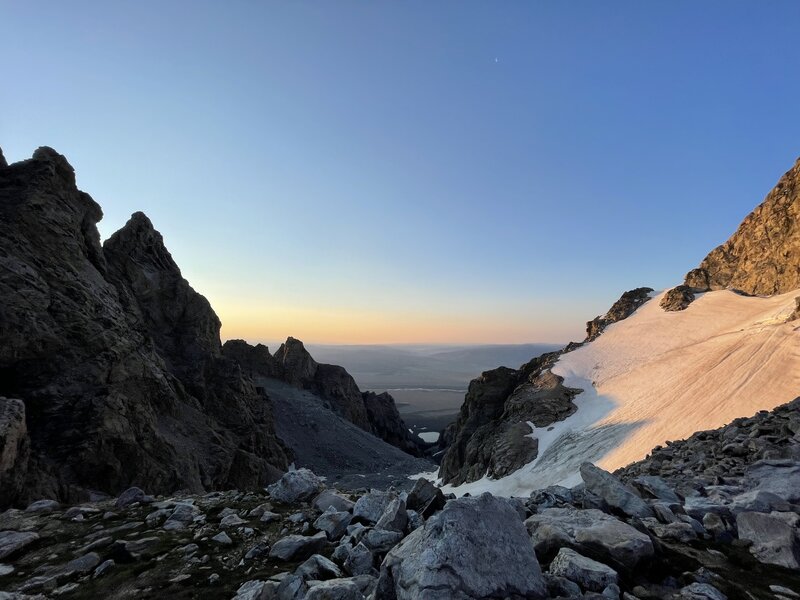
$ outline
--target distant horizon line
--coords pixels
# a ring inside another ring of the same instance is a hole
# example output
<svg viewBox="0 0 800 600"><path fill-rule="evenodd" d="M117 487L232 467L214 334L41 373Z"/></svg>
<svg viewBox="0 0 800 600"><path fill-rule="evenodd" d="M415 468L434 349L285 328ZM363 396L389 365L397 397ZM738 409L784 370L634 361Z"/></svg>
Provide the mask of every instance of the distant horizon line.
<svg viewBox="0 0 800 600"><path fill-rule="evenodd" d="M325 342L308 341L292 336L287 336L298 340L305 345L332 347L373 347L377 346L394 347L510 347L537 346L564 346L574 341L558 342L535 341L531 342L497 342L375 342L371 343ZM223 345L226 341L243 339L252 345L259 344L269 346L282 345L287 339L263 340L252 341L241 337L222 338Z"/></svg>

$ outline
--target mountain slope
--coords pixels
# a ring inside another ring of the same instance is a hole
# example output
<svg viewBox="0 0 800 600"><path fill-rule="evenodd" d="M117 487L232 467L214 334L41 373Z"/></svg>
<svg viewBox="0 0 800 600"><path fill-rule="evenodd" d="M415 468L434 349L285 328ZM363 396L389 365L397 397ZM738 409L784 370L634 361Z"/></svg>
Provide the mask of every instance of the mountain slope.
<svg viewBox="0 0 800 600"><path fill-rule="evenodd" d="M240 364L247 374L260 382L266 379L276 379L312 393L321 399L326 407L363 430L372 434L414 456L421 456L426 446L422 440L410 432L400 416L392 396L387 393L362 392L351 375L342 366L317 363L300 340L289 337L273 356L263 344L252 346L243 340L228 340L223 346L223 353Z"/></svg>
<svg viewBox="0 0 800 600"><path fill-rule="evenodd" d="M114 493L137 483L156 493L183 488L198 491L219 487L254 487L278 477L287 464L287 452L275 436L270 404L235 364L221 355L219 321L207 301L188 286L146 217L138 214L102 248L96 226L103 212L89 196L77 189L73 170L65 158L49 148L39 148L30 160L0 167L0 389L0 396L22 401L5 405L24 410L25 430L15 426L16 449L11 467L6 467L10 449L0 443L0 507L44 497L80 501L97 492Z"/></svg>
<svg viewBox="0 0 800 600"><path fill-rule="evenodd" d="M687 275L687 283L660 294L652 303L646 287L626 293L605 316L588 323L586 342L566 348L531 376L539 377L546 372L559 378L565 389L581 390L572 400L577 409L550 423L539 424L530 419L538 407L530 406L526 414L509 414L505 393L494 402L494 413L479 415L490 403L477 403L485 408L476 411L475 395L467 395L460 419L445 432L443 443L449 445L438 476L460 492L490 491L519 494L550 484L577 484L579 464L588 460L611 470L643 457L653 445L688 436L697 430L718 427L737 417L793 400L800 390L800 338L796 298L800 292L797 218L800 213L799 162L745 221L729 242L713 251L698 269ZM503 478L485 457L507 454L509 430L523 429L528 459ZM477 421L464 420L465 411L478 415ZM783 293L769 297L754 297L747 294L772 294L778 291ZM743 289L746 294L723 290L728 287Z"/></svg>

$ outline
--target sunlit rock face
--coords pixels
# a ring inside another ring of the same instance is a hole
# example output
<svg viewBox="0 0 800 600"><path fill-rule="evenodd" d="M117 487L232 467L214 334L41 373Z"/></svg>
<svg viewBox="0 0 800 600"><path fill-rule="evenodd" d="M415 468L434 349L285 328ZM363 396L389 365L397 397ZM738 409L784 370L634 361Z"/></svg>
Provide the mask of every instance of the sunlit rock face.
<svg viewBox="0 0 800 600"><path fill-rule="evenodd" d="M103 215L98 203L76 187L74 171L65 158L50 148L39 148L30 160L0 167L0 355L0 395L21 400L25 407L30 452L22 485L0 487L0 507L39 497L80 500L94 491L113 493L138 482L153 491L258 486L278 476L287 463L285 451L274 435L270 406L236 364L220 355L219 321L206 300L189 287L148 219L139 213L102 248L96 225Z"/></svg>
<svg viewBox="0 0 800 600"><path fill-rule="evenodd" d="M731 238L708 254L698 267L687 274L685 284L700 291L731 288L755 295L768 295L785 293L800 288L800 159L792 168L783 176L761 204L748 215Z"/></svg>

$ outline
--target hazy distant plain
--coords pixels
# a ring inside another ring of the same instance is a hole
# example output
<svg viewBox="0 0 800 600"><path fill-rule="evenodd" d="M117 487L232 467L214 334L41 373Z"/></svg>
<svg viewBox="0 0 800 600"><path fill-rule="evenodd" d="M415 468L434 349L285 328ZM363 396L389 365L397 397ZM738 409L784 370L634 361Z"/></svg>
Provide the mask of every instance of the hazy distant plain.
<svg viewBox="0 0 800 600"><path fill-rule="evenodd" d="M555 344L484 345L340 345L321 345L307 344L307 348L318 362L343 365L355 379L361 389L379 392L388 391L397 400L398 409L409 427L415 431L439 431L454 420L461 406L470 381L484 371L501 366L516 368L538 355L562 347Z"/></svg>

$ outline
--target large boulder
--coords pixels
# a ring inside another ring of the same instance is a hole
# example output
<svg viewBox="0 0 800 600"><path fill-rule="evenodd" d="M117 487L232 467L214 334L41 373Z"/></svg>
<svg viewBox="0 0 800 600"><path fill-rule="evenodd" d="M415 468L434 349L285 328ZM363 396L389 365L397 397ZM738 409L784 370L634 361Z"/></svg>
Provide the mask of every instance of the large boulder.
<svg viewBox="0 0 800 600"><path fill-rule="evenodd" d="M563 577L580 585L583 590L601 592L609 585L618 583L618 577L617 572L609 566L584 556L568 548L562 548L551 563L549 571L552 575Z"/></svg>
<svg viewBox="0 0 800 600"><path fill-rule="evenodd" d="M388 554L382 563L376 596L388 600L468 600L494 597L543 598L546 594L546 588L532 544L516 512L506 501L485 494L476 498L464 498L450 501L441 512L429 519L424 526L416 530Z"/></svg>
<svg viewBox="0 0 800 600"><path fill-rule="evenodd" d="M760 562L778 565L793 569L800 569L800 544L798 540L798 526L800 522L800 517L794 513L787 513L773 512L769 514L750 512L743 512L738 515L736 520L740 539L752 542L751 552Z"/></svg>
<svg viewBox="0 0 800 600"><path fill-rule="evenodd" d="M39 535L34 532L0 531L0 560L16 555L35 542L39 539Z"/></svg>
<svg viewBox="0 0 800 600"><path fill-rule="evenodd" d="M764 460L756 462L747 468L745 476L748 487L771 493L790 503L800 503L800 462L785 459L781 460Z"/></svg>
<svg viewBox="0 0 800 600"><path fill-rule="evenodd" d="M638 495L634 489L623 483L613 475L590 463L583 463L580 468L580 473L585 485L586 491L591 493L598 497L614 512L633 517L645 518L654 516L652 508Z"/></svg>
<svg viewBox="0 0 800 600"><path fill-rule="evenodd" d="M325 546L328 538L324 532L320 532L312 536L294 535L289 535L277 541L270 550L269 557L285 561L304 560L315 554L319 553Z"/></svg>
<svg viewBox="0 0 800 600"><path fill-rule="evenodd" d="M370 524L375 524L382 516L393 500L397 498L397 493L390 491L376 490L372 490L359 498L355 504L353 511L354 518L358 519Z"/></svg>
<svg viewBox="0 0 800 600"><path fill-rule="evenodd" d="M309 500L319 493L324 486L323 481L311 471L305 468L289 471L282 476L277 482L267 487L270 497L276 501L288 504L296 502Z"/></svg>
<svg viewBox="0 0 800 600"><path fill-rule="evenodd" d="M616 518L597 509L549 508L529 517L525 522L534 544L537 555L542 558L552 557L563 546L569 547L585 555L627 570L631 570L641 563L653 557L655 550L650 537Z"/></svg>

